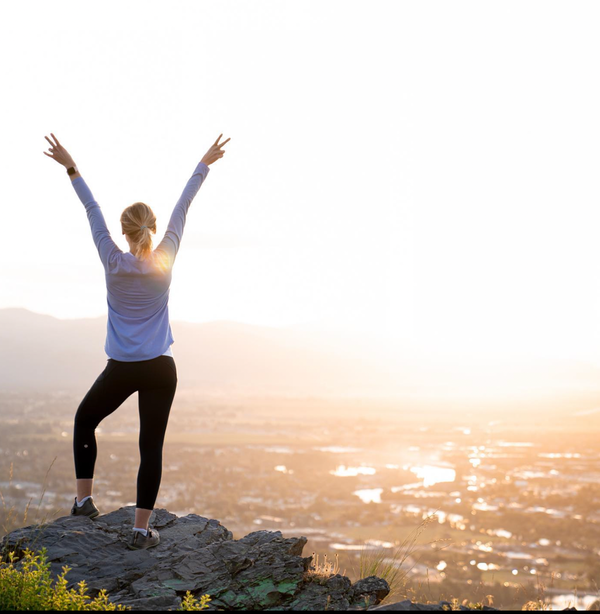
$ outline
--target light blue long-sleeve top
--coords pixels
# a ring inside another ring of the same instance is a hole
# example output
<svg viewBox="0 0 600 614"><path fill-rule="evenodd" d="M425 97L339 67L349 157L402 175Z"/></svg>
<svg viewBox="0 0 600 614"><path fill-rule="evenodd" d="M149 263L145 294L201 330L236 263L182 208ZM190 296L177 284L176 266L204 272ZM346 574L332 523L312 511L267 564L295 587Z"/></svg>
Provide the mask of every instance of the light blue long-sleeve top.
<svg viewBox="0 0 600 614"><path fill-rule="evenodd" d="M181 243L187 212L210 169L200 161L188 182L172 213L164 238L146 260L139 260L130 252L123 252L114 242L107 228L102 211L81 175L73 180L72 184L79 198L85 207L96 247L105 270L108 309L107 332L105 347L106 354L115 360L128 362L150 360L169 352L170 346L174 341L169 320L168 304L173 265Z"/></svg>

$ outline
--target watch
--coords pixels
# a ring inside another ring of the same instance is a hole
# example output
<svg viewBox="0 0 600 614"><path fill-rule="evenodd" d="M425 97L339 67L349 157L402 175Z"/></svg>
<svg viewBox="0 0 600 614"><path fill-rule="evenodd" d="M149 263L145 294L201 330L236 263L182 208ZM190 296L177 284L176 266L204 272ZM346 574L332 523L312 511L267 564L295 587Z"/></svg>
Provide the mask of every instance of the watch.
<svg viewBox="0 0 600 614"><path fill-rule="evenodd" d="M67 170L68 175L71 176L79 172L76 166L71 166L73 167L69 167Z"/></svg>

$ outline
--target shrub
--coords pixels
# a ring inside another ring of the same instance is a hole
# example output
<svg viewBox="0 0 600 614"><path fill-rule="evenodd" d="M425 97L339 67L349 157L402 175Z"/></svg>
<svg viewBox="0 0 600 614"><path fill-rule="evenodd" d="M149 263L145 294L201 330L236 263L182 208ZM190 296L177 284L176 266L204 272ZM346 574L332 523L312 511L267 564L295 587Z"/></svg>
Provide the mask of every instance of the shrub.
<svg viewBox="0 0 600 614"><path fill-rule="evenodd" d="M40 611L55 610L61 611L70 610L88 611L97 610L114 610L123 611L131 608L109 602L105 589L101 590L98 596L94 599L87 595L87 586L84 580L78 583L78 590L67 588L66 574L72 569L65 565L53 587L50 569L50 564L47 560L46 549L44 548L36 554L29 550L25 550L21 562L21 570L15 567L17 557L14 552L8 552L8 561L0 563L0 610L36 610Z"/></svg>
<svg viewBox="0 0 600 614"><path fill-rule="evenodd" d="M202 610L208 607L208 602L212 599L206 594L201 596L200 601L195 598L189 590L188 590L182 601L180 608L177 609L180 611L195 611Z"/></svg>

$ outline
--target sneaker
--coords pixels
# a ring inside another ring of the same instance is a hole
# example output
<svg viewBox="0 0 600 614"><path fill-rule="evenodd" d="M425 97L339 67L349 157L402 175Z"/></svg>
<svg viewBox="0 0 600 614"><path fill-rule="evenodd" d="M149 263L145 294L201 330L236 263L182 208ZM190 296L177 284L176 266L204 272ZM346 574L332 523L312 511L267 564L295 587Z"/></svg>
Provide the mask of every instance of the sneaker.
<svg viewBox="0 0 600 614"><path fill-rule="evenodd" d="M149 527L146 536L142 533L138 531L133 531L133 534L127 544L128 548L135 550L136 549L145 549L157 546L160 542L160 537L157 530Z"/></svg>
<svg viewBox="0 0 600 614"><path fill-rule="evenodd" d="M91 497L85 501L83 505L80 508L77 504L77 499L75 496L75 500L71 512L71 516L87 516L92 519L98 516L100 512L93 502L93 498Z"/></svg>

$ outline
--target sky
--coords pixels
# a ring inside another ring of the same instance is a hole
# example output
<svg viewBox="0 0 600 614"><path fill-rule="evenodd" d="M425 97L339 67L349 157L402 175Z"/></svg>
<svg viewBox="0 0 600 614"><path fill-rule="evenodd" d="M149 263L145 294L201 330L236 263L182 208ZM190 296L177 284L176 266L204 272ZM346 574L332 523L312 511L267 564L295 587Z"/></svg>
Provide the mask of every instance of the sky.
<svg viewBox="0 0 600 614"><path fill-rule="evenodd" d="M63 168L42 154L52 131L71 154L104 213L114 240L127 252L118 217L126 206L141 199L158 214L158 244L173 207L198 161L221 133L229 139L224 158L214 163L190 210L171 285L170 319L199 322L230 320L268 326L302 325L369 335L395 347L405 344L448 358L537 357L600 361L599 225L600 221L600 82L598 78L600 5L593 2L427 2L281 1L142 1L1 3L0 14L2 169L0 195L5 260L0 270L0 307L22 307L64 319L106 315L104 275L83 208Z"/></svg>

